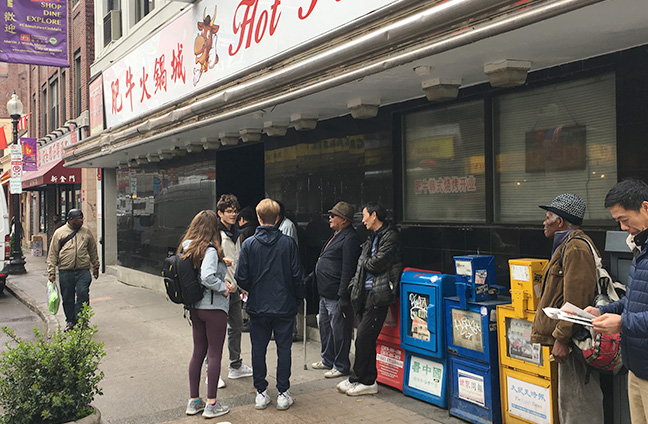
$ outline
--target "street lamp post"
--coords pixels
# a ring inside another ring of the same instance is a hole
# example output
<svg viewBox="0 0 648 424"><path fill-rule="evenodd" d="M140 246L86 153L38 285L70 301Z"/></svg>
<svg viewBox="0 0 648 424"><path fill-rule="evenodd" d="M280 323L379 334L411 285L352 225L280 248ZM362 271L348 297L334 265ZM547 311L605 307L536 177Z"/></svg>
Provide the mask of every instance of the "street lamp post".
<svg viewBox="0 0 648 424"><path fill-rule="evenodd" d="M25 262L22 256L21 246L22 234L22 228L20 220L20 199L18 193L12 193L13 212L14 220L14 240L9 269L9 274L19 274L26 273ZM23 105L14 91L7 105L7 110L12 120L13 140L14 145L18 145L18 122L22 115Z"/></svg>

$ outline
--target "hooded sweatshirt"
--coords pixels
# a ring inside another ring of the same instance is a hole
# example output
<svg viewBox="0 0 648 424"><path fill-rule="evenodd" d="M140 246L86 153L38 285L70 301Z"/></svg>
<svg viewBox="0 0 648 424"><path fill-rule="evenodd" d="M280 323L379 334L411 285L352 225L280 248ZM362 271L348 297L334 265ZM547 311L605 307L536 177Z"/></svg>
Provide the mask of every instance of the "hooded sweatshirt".
<svg viewBox="0 0 648 424"><path fill-rule="evenodd" d="M303 280L303 275L297 245L292 238L284 235L276 228L266 225L257 227L255 235L245 240L241 248L235 278L241 288L249 292L246 308L247 313L251 315L271 315L292 316L296 315L298 305L304 297L305 292Z"/></svg>

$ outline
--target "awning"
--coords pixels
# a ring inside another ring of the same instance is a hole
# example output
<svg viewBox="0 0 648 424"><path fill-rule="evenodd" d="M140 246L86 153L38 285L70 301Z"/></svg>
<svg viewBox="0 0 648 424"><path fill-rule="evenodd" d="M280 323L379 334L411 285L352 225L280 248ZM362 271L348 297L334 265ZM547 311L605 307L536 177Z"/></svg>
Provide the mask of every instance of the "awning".
<svg viewBox="0 0 648 424"><path fill-rule="evenodd" d="M60 160L51 162L41 166L37 171L29 171L23 172L22 179L22 185L23 189L31 188L42 185L55 184L81 184L81 168L65 168L63 165L63 161L61 158Z"/></svg>
<svg viewBox="0 0 648 424"><path fill-rule="evenodd" d="M10 171L8 170L3 172L0 175L0 184L3 185L7 184L9 182L10 178Z"/></svg>

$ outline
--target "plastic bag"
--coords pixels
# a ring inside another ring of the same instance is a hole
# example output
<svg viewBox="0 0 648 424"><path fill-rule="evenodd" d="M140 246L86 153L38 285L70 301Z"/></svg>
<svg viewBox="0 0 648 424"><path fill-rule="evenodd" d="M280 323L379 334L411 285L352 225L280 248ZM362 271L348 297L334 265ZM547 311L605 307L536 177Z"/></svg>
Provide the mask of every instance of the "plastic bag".
<svg viewBox="0 0 648 424"><path fill-rule="evenodd" d="M48 308L51 314L54 315L58 312L60 304L60 299L56 284L51 281L48 281L47 286L47 290Z"/></svg>

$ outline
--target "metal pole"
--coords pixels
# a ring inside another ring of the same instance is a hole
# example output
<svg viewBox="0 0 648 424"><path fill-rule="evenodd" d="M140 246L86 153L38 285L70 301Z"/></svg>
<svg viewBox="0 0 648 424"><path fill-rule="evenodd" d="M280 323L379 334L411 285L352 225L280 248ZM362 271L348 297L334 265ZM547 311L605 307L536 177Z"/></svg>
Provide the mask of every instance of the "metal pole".
<svg viewBox="0 0 648 424"><path fill-rule="evenodd" d="M22 226L20 220L20 194L12 194L13 211L14 221L14 240L9 269L9 274L22 274L26 273L25 262L22 256L21 246L22 234ZM13 143L18 146L18 121L21 116L19 115L11 115L12 121Z"/></svg>

